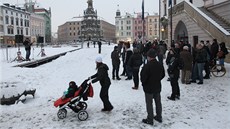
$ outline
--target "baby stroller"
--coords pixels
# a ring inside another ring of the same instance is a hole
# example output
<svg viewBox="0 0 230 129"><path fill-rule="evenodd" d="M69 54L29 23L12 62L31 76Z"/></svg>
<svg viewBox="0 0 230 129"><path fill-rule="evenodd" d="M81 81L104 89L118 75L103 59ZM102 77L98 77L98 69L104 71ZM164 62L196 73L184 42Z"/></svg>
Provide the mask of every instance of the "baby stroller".
<svg viewBox="0 0 230 129"><path fill-rule="evenodd" d="M86 110L87 108L87 103L85 101L88 100L88 97L93 97L93 89L91 83L88 83L89 80L87 78L81 85L77 91L75 92L74 97L62 99L63 98L60 98L54 102L54 106L59 108L57 115L59 119L63 119L66 118L67 112L67 108L71 109L76 113L78 113L78 118L80 121L84 121L88 118L88 114ZM81 101L82 98L84 101Z"/></svg>

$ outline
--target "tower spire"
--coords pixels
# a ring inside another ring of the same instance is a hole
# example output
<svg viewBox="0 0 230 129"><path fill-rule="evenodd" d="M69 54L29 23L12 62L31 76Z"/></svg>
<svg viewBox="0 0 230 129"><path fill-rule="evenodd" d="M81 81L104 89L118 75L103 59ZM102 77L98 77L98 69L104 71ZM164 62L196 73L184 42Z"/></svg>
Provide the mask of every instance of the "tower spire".
<svg viewBox="0 0 230 129"><path fill-rule="evenodd" d="M88 5L88 8L93 8L93 0L89 0L87 1Z"/></svg>

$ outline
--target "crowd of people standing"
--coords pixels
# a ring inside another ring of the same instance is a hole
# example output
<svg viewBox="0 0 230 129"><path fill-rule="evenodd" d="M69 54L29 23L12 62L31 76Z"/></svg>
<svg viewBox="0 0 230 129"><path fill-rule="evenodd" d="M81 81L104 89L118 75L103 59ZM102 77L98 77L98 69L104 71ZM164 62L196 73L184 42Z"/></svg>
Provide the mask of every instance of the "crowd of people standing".
<svg viewBox="0 0 230 129"><path fill-rule="evenodd" d="M141 121L147 124L153 124L153 119L159 122L162 122L162 113L161 98L160 94L161 90L161 81L165 76L164 69L167 69L168 76L169 76L168 80L170 82L172 89L171 95L167 97L170 100L175 101L180 99L180 95L179 80L180 79L182 84L188 85L192 83L196 83L201 86L204 82L203 79L210 79L210 68L217 63L217 59L219 62L219 64L224 65L224 60L228 52L224 42L218 44L215 38L211 44L208 39L205 43L202 39L198 44L193 47L187 42L180 41L180 42L171 44L171 46L167 46L163 41L157 42L159 41L148 42L142 43L141 41L137 42L135 40L132 44L132 50L131 47L131 43L127 42L120 41L118 45L114 47L114 51L111 53L111 57L113 66L113 70L112 75L113 79L121 80L119 75L120 56L122 61L123 71L120 76L124 76L128 77L124 80L132 80L133 78L134 85L131 89L137 90L139 87L139 79L141 82L145 95L146 106L147 112L147 118ZM154 99L156 106L156 116L153 115L152 100ZM167 68L164 68L164 58L166 64ZM167 49L168 50L167 57L166 55ZM205 75L203 75L203 71L205 71ZM118 61L119 63L113 63ZM139 70L140 71L140 78L139 75Z"/></svg>

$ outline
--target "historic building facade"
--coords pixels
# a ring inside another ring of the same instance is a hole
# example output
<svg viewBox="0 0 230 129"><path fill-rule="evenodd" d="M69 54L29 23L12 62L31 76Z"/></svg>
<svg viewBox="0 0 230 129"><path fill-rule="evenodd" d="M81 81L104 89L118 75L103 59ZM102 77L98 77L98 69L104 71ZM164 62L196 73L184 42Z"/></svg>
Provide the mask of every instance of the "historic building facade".
<svg viewBox="0 0 230 129"><path fill-rule="evenodd" d="M1 43L4 43L10 45L15 45L15 35L24 35L24 37L30 37L30 13L25 10L18 7L13 6L15 5L6 4L2 4L1 6L0 4L0 11L2 15L0 17L0 31Z"/></svg>
<svg viewBox="0 0 230 129"><path fill-rule="evenodd" d="M58 26L58 42L60 43L71 42L75 42L80 40L80 38L79 38L81 34L81 21L69 21L67 22L62 25Z"/></svg>
<svg viewBox="0 0 230 129"><path fill-rule="evenodd" d="M183 0L172 0L172 9L169 7L168 9L168 2L164 0L162 5L166 5L164 9L164 6L161 6L162 12L166 12L167 16L169 20L168 31L169 29L168 34L169 44L171 43L171 39L177 42L180 41L187 41L193 46L202 40L206 41L207 40L212 41L213 39L217 39L219 43L220 42L225 42L229 47L230 45L230 1L228 0L205 0L201 1L189 0L181 1Z"/></svg>
<svg viewBox="0 0 230 129"><path fill-rule="evenodd" d="M153 15L148 15L146 18L147 28L146 33L147 31L147 39L151 40L152 41L159 38L159 28L160 30L159 25L159 15L157 14ZM165 35L162 35L163 39L162 37L163 40ZM163 29L162 34L164 34L164 30Z"/></svg>
<svg viewBox="0 0 230 129"><path fill-rule="evenodd" d="M127 41L132 42L134 41L133 32L133 26L134 28L133 22L134 16L128 13L127 13L123 16L121 16L121 14L120 10L117 10L115 19L116 33L116 39L117 43L119 41Z"/></svg>
<svg viewBox="0 0 230 129"><path fill-rule="evenodd" d="M48 10L44 8L34 8L34 13L43 17L45 21L45 34L44 41L48 43L52 42L51 41L51 37L52 36L51 32L52 34L51 29L51 8L48 9L50 10Z"/></svg>
<svg viewBox="0 0 230 129"><path fill-rule="evenodd" d="M45 37L45 22L44 17L34 14L36 13L31 13L30 18L30 27L31 41L36 43L39 37Z"/></svg>

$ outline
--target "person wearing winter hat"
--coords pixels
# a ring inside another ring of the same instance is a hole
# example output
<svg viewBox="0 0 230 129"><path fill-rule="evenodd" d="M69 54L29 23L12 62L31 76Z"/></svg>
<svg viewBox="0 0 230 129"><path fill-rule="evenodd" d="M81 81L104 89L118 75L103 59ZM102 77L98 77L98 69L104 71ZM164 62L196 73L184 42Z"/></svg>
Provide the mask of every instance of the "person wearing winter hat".
<svg viewBox="0 0 230 129"><path fill-rule="evenodd" d="M156 52L154 49L150 49L147 53L147 58L148 60L147 64L145 64L141 71L141 80L143 88L145 95L146 106L147 112L147 118L142 120L142 122L148 124L153 125L153 119L161 123L162 121L162 113L161 94L160 96L161 90L161 81L165 76L165 72L162 64L159 63L156 59ZM154 116L152 102L153 104L153 99L154 99L156 107L156 116Z"/></svg>
<svg viewBox="0 0 230 129"><path fill-rule="evenodd" d="M115 80L115 76L117 80L121 80L121 78L119 76L119 72L120 62L120 58L118 50L118 46L114 46L114 50L111 52L112 66L113 67L112 70L112 79Z"/></svg>
<svg viewBox="0 0 230 129"><path fill-rule="evenodd" d="M101 86L100 97L103 103L104 108L100 111L110 111L114 108L113 107L109 100L109 88L111 84L111 83L110 79L108 75L108 71L109 69L107 65L102 62L102 58L100 56L98 57L97 57L95 61L96 61L96 65L97 73L93 75L88 79L92 79L92 83L95 83L99 81Z"/></svg>

